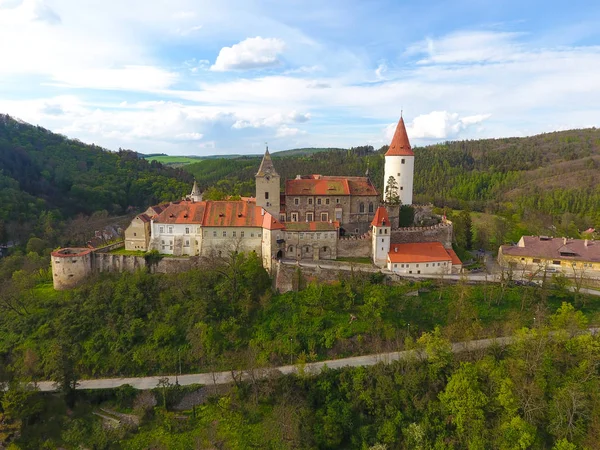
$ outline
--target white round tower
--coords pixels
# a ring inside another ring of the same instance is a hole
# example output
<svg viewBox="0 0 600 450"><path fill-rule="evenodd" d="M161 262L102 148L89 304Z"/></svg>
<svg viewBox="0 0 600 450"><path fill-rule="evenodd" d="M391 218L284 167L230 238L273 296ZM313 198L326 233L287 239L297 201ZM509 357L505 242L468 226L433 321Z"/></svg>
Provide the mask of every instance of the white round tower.
<svg viewBox="0 0 600 450"><path fill-rule="evenodd" d="M412 205L414 170L414 155L407 134L403 118L401 117L389 148L385 155L384 178L384 187L383 198L386 202L391 200L392 204L396 198L399 199L402 205ZM394 183L389 179L393 177Z"/></svg>

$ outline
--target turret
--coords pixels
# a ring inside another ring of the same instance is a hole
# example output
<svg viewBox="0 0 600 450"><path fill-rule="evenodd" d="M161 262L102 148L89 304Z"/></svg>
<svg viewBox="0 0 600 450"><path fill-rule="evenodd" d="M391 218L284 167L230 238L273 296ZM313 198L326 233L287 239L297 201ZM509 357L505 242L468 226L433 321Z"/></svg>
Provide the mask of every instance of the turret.
<svg viewBox="0 0 600 450"><path fill-rule="evenodd" d="M383 197L384 201L395 200L399 200L402 205L412 205L414 169L414 155L407 134L403 119L401 116L389 148L385 155L384 184L384 188ZM395 181L391 182L390 177Z"/></svg>
<svg viewBox="0 0 600 450"><path fill-rule="evenodd" d="M273 163L267 146L267 148L256 176L256 205L262 207L274 217L279 217L280 209L280 175L276 172Z"/></svg>
<svg viewBox="0 0 600 450"><path fill-rule="evenodd" d="M374 218L371 223L372 241L372 258L374 264L381 267L385 267L387 263L387 256L390 250L391 234L391 226L387 211L382 205L377 210Z"/></svg>
<svg viewBox="0 0 600 450"><path fill-rule="evenodd" d="M194 181L193 187L189 197L193 201L197 202L201 202L202 200L202 193L199 188L196 181Z"/></svg>

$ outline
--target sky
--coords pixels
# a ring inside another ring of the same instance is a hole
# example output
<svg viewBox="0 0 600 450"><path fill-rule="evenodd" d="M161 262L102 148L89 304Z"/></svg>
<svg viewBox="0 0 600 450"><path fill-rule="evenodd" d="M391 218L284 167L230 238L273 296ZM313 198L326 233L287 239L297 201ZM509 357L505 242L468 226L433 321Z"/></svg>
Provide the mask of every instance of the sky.
<svg viewBox="0 0 600 450"><path fill-rule="evenodd" d="M401 113L413 146L451 140L531 135L549 131L600 126L600 1L475 0L430 1L378 0L166 0L0 0L0 112L82 141L111 149L126 148L145 153L180 155L261 154L267 142L272 151L303 147L342 147L389 144Z"/></svg>

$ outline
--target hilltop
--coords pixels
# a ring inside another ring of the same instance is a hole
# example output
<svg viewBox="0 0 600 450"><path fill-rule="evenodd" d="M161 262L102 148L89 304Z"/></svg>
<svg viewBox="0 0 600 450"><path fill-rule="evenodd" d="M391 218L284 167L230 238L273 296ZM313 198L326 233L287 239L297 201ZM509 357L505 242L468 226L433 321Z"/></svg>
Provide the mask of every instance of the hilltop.
<svg viewBox="0 0 600 450"><path fill-rule="evenodd" d="M24 240L33 231L45 234L44 228L56 228L58 223L81 214L91 214L97 211L106 211L110 214L122 214L130 207L144 207L150 204L179 197L188 191L192 178L188 173L138 159L136 152L125 150L112 152L95 145L90 145L14 119L6 115L0 115L0 221L1 241L11 239Z"/></svg>

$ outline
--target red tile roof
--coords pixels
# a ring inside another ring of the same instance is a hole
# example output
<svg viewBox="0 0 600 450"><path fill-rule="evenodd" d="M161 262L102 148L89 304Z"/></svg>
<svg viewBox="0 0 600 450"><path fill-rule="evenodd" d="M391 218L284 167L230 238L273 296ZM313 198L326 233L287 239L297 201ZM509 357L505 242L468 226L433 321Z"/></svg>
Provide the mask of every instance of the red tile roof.
<svg viewBox="0 0 600 450"><path fill-rule="evenodd" d="M439 242L419 242L421 243L398 244L391 244L388 259L393 263L422 263L444 261L450 261L454 264L461 264L460 260L456 257L457 263L454 258L446 248Z"/></svg>
<svg viewBox="0 0 600 450"><path fill-rule="evenodd" d="M323 222L317 221L313 221L311 222L286 222L284 225L286 230L291 231L335 231L339 229L340 223L337 221L330 222L324 221Z"/></svg>
<svg viewBox="0 0 600 450"><path fill-rule="evenodd" d="M144 213L139 215L135 218L139 218L142 222L147 223L151 221L150 217L146 214Z"/></svg>
<svg viewBox="0 0 600 450"><path fill-rule="evenodd" d="M377 210L374 218L370 225L378 227L385 226L391 226L390 223L389 217L387 211L384 206L379 206Z"/></svg>
<svg viewBox="0 0 600 450"><path fill-rule="evenodd" d="M401 117L397 126L392 140L389 148L385 155L386 156L414 156L408 137L403 119L402 117Z"/></svg>
<svg viewBox="0 0 600 450"><path fill-rule="evenodd" d="M285 192L286 195L309 195L311 196L318 195L322 196L333 195L377 196L378 194L372 182L367 177L352 177L332 176L310 175L286 181Z"/></svg>
<svg viewBox="0 0 600 450"><path fill-rule="evenodd" d="M251 200L240 200L236 201L204 201L200 202L184 201L173 203L154 219L155 223L187 224L185 223L196 224L207 227L261 227L267 229L283 229L283 224L265 211Z"/></svg>
<svg viewBox="0 0 600 450"><path fill-rule="evenodd" d="M453 266L454 265L462 265L462 262L458 256L453 249L446 249L449 255L451 256Z"/></svg>
<svg viewBox="0 0 600 450"><path fill-rule="evenodd" d="M206 206L206 202L179 201L181 202L174 202L169 205L159 214L154 219L155 223L176 224L183 224L187 223L192 224L202 224Z"/></svg>

